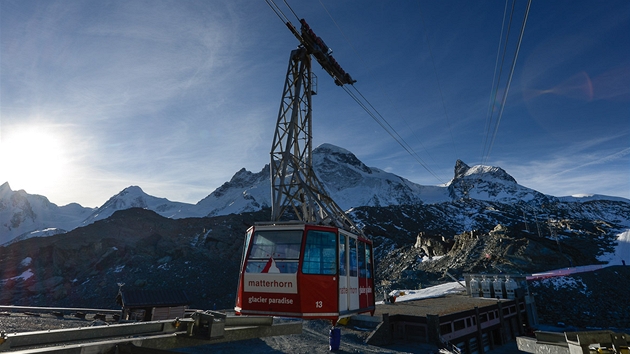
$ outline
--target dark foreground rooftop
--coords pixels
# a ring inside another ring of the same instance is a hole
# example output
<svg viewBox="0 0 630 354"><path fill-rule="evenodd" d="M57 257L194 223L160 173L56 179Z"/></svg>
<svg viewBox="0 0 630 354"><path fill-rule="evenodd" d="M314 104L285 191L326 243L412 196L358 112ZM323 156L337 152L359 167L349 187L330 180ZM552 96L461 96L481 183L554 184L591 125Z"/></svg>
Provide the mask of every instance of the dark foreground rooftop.
<svg viewBox="0 0 630 354"><path fill-rule="evenodd" d="M472 310L476 307L480 308L493 305L500 301L509 301L507 300L502 300L486 298L473 298L467 295L452 294L439 297L402 302L388 303L376 306L375 316L381 317L385 312L392 316L397 314L419 316L425 317L427 314L444 316L448 314L460 312L468 310Z"/></svg>

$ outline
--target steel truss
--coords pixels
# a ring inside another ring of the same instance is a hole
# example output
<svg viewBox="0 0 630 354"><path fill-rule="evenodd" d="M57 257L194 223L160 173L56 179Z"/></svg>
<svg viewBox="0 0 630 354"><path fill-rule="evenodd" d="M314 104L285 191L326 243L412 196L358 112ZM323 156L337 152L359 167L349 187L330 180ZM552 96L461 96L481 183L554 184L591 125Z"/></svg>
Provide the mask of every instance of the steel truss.
<svg viewBox="0 0 630 354"><path fill-rule="evenodd" d="M271 155L272 215L272 221L279 221L287 211L292 210L300 221L311 223L331 225L356 233L361 233L354 223L336 203L327 194L323 185L315 175L312 165L312 101L313 89L310 53L303 46L291 52L276 128L273 140Z"/></svg>

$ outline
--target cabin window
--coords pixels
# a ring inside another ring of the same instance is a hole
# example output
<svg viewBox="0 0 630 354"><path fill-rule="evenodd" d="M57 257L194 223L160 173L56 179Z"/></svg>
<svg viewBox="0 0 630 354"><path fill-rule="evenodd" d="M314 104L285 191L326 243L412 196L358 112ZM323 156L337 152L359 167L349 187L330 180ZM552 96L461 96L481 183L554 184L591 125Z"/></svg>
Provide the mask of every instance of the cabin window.
<svg viewBox="0 0 630 354"><path fill-rule="evenodd" d="M251 273L296 273L298 265L302 235L302 230L266 230L264 231L256 231L254 235L250 253L247 264L246 272Z"/></svg>
<svg viewBox="0 0 630 354"><path fill-rule="evenodd" d="M241 263L241 270L242 270L245 259L250 242L252 234L252 230L251 229L247 232L243 248Z"/></svg>
<svg viewBox="0 0 630 354"><path fill-rule="evenodd" d="M365 243L363 242L358 242L359 249L358 252L358 258L359 276L363 278L365 278L367 274L366 267L366 260Z"/></svg>
<svg viewBox="0 0 630 354"><path fill-rule="evenodd" d="M349 274L350 276L355 277L357 276L357 240L354 238L350 237L349 240L349 245L350 257L349 262L350 260Z"/></svg>
<svg viewBox="0 0 630 354"><path fill-rule="evenodd" d="M302 268L302 272L305 274L309 274L332 275L336 274L336 260L337 240L336 233L325 231L310 230L307 235L304 253L304 260Z"/></svg>
<svg viewBox="0 0 630 354"><path fill-rule="evenodd" d="M346 236L344 235L340 235L339 240L339 275L343 276L347 276L346 269Z"/></svg>
<svg viewBox="0 0 630 354"><path fill-rule="evenodd" d="M368 244L365 245L366 251L366 267L367 271L366 278L372 278L373 267L372 264L372 245Z"/></svg>

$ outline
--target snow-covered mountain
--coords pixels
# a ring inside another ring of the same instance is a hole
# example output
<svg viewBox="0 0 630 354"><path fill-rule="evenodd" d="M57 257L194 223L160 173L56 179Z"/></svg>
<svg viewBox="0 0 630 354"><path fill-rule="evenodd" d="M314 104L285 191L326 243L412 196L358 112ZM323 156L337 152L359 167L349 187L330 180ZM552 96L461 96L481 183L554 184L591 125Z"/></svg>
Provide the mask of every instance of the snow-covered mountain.
<svg viewBox="0 0 630 354"><path fill-rule="evenodd" d="M500 167L478 165L470 167L460 160L456 161L454 177L447 185L449 192L449 196L454 199L468 198L477 200L501 202L506 203L529 202L535 200L543 200L549 197L532 189L519 185L515 179Z"/></svg>
<svg viewBox="0 0 630 354"><path fill-rule="evenodd" d="M199 214L206 216L211 216L235 214L260 210L265 207L271 207L271 201L270 167L267 164L260 172L255 173L242 169L235 174L230 181L225 183L195 205L194 210Z"/></svg>
<svg viewBox="0 0 630 354"><path fill-rule="evenodd" d="M159 198L146 194L139 186L130 186L113 196L100 207L96 209L93 213L83 220L81 224L82 226L90 224L96 221L108 218L116 211L137 207L154 211L162 216L170 218L178 218L179 215L184 215L184 217L197 216L202 215L191 215L189 210L193 205L188 203L176 202L171 201L165 198Z"/></svg>
<svg viewBox="0 0 630 354"><path fill-rule="evenodd" d="M449 192L445 187L435 186L422 186L396 175L377 168L367 166L348 150L329 144L322 144L313 151L313 166L316 174L325 186L328 193L342 209L348 209L360 206L380 206L442 202L450 200Z"/></svg>
<svg viewBox="0 0 630 354"><path fill-rule="evenodd" d="M366 166L348 150L329 144L323 144L313 150L313 167L318 178L324 185L332 199L343 209L348 209L360 206L380 206L442 202L450 200L448 188L435 186L424 186L416 184L394 174L375 168ZM271 206L271 191L269 165L267 165L259 172L253 173L243 169L236 173L231 180L220 187L195 205L190 211L195 210L190 216L197 215L206 215L213 216L254 211Z"/></svg>
<svg viewBox="0 0 630 354"><path fill-rule="evenodd" d="M456 162L453 179L444 185L434 186L423 186L396 175L374 167L368 167L349 151L330 144L323 144L313 150L313 165L315 172L332 198L343 209L362 207L382 207L408 205L438 205L465 200L478 201L482 209L488 207L487 203L526 204L528 208L544 205L574 203L581 205L585 203L614 202L630 205L630 200L617 197L598 196L558 198L540 193L532 189L519 185L515 179L499 167L477 165L470 167L460 160ZM59 207L51 203L43 196L30 195L23 191L12 192L7 182L0 187L0 245L17 237L24 238L63 232L107 218L117 211L135 207L151 210L165 217L176 219L182 218L227 215L260 210L271 205L269 164L259 172L254 173L241 168L232 178L196 204L176 202L148 195L140 187L134 186L126 188L111 198L97 209L85 208L77 204ZM448 219L466 220L471 214L455 216L444 210ZM467 222L455 223L465 228Z"/></svg>
<svg viewBox="0 0 630 354"><path fill-rule="evenodd" d="M13 191L8 182L0 185L0 245L17 237L50 235L65 232L76 228L95 209L83 207L79 204L73 203L63 206L59 206L49 201L45 196L29 194L23 190Z"/></svg>

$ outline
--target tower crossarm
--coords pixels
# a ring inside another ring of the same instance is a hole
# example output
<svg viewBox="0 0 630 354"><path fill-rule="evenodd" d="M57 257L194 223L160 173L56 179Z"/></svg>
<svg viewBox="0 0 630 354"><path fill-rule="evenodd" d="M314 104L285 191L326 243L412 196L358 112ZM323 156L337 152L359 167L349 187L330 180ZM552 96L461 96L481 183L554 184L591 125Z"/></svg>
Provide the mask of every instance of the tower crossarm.
<svg viewBox="0 0 630 354"><path fill-rule="evenodd" d="M351 85L356 82L338 63L332 55L332 51L319 36L316 35L307 22L303 19L300 20L301 27L299 32L290 21L285 23L289 29L300 42L303 47L307 50L308 54L313 55L322 68L332 77L337 85L342 86L347 83Z"/></svg>

